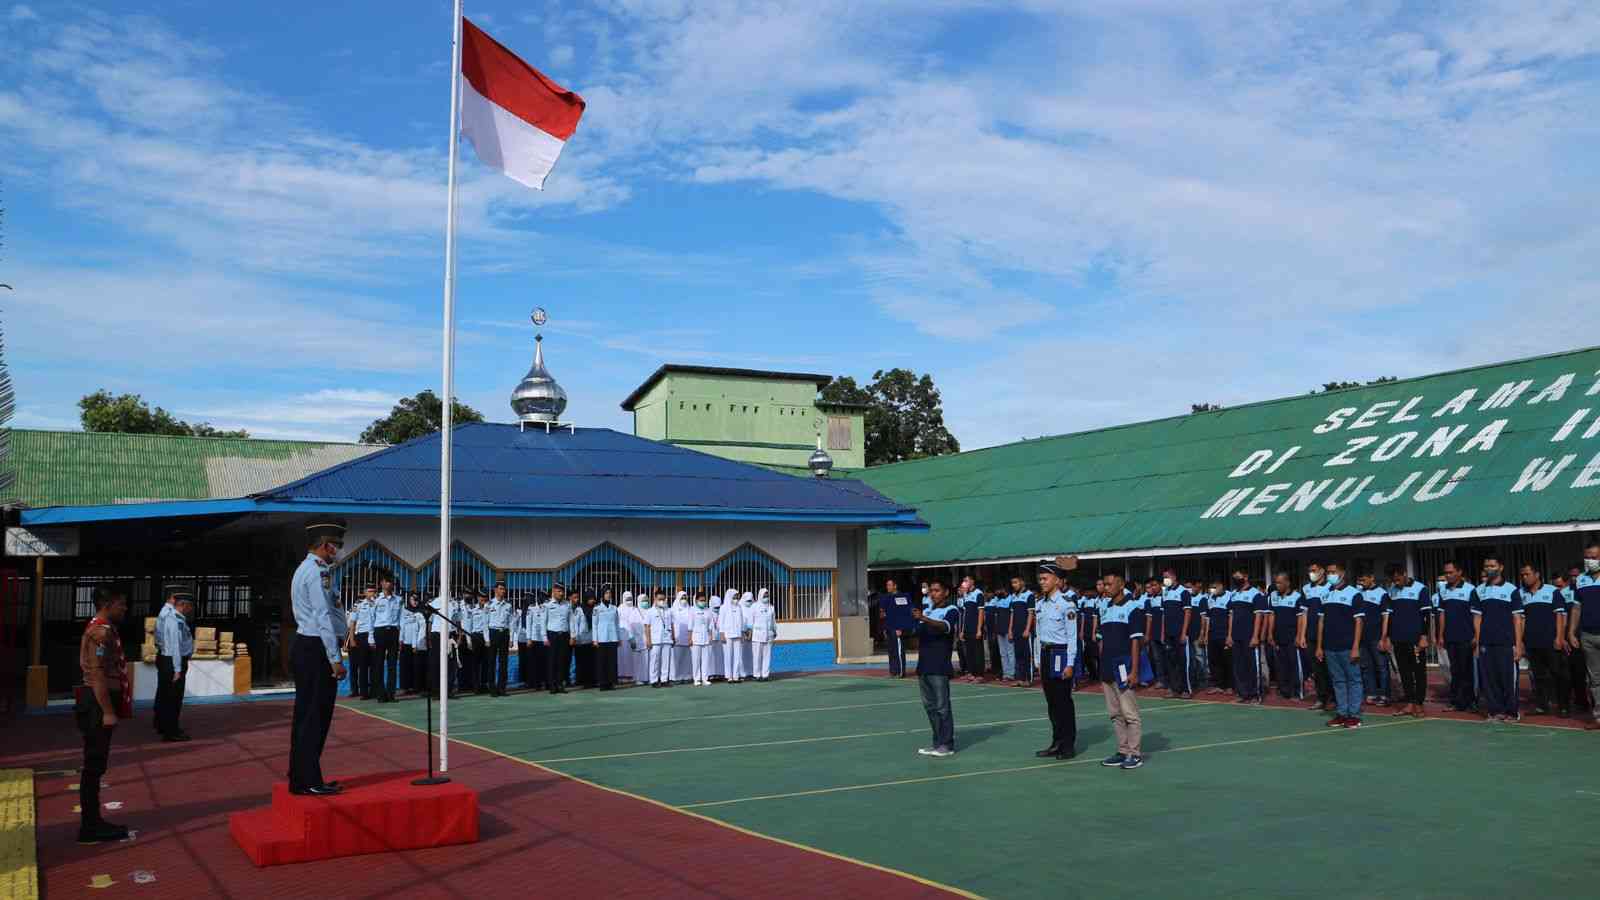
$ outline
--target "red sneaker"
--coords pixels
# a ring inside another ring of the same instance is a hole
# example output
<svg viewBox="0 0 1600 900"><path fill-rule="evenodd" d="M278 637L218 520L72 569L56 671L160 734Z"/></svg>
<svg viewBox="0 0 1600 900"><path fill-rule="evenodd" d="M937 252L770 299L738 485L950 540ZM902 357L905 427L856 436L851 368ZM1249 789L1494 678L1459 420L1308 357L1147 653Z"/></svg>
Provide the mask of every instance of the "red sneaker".
<svg viewBox="0 0 1600 900"><path fill-rule="evenodd" d="M1343 727L1346 722L1346 718L1342 716L1336 716L1326 721L1326 727Z"/></svg>
<svg viewBox="0 0 1600 900"><path fill-rule="evenodd" d="M1344 728L1349 729L1353 729L1361 727L1361 719L1357 717L1347 717L1343 725Z"/></svg>

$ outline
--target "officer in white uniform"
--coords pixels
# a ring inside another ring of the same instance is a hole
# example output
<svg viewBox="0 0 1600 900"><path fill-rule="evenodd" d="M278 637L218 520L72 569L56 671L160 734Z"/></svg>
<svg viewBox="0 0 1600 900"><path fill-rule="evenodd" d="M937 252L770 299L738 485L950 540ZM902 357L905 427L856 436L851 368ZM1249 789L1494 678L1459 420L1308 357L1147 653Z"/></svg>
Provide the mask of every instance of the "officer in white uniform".
<svg viewBox="0 0 1600 900"><path fill-rule="evenodd" d="M631 681L637 679L637 674L643 671L642 666L636 666L636 650L641 644L642 619L632 591L624 591L621 596L621 601L618 610L618 624L620 632L620 638L618 650L618 676L620 681Z"/></svg>
<svg viewBox="0 0 1600 900"><path fill-rule="evenodd" d="M693 683L697 686L709 686L707 657L712 653L712 639L715 629L715 621L704 593L700 592L696 594L694 606L691 612L689 632Z"/></svg>
<svg viewBox="0 0 1600 900"><path fill-rule="evenodd" d="M753 650L750 639L751 633L751 619L756 596L749 591L742 593L740 601L744 640L741 642L740 671L748 678L753 671Z"/></svg>
<svg viewBox="0 0 1600 900"><path fill-rule="evenodd" d="M767 590L761 588L758 598L750 610L747 623L749 630L752 655L752 675L757 682L768 682L770 675L772 648L777 636L777 626L774 609Z"/></svg>
<svg viewBox="0 0 1600 900"><path fill-rule="evenodd" d="M706 668L708 680L714 681L725 676L724 667L724 646L720 629L720 614L722 603L722 599L719 595L711 594L709 600L709 606L712 618L712 641L707 652Z"/></svg>
<svg viewBox="0 0 1600 900"><path fill-rule="evenodd" d="M673 636L675 650L671 657L670 670L670 678L675 683L686 682L692 670L690 655L692 614L693 610L686 591L678 591L671 611Z"/></svg>
<svg viewBox="0 0 1600 900"><path fill-rule="evenodd" d="M648 657L647 667L651 687L671 686L670 663L674 647L672 613L666 606L665 592L657 590L653 604L644 614L644 634Z"/></svg>
<svg viewBox="0 0 1600 900"><path fill-rule="evenodd" d="M745 672L743 664L744 619L736 590L730 589L725 592L718 617L718 630L724 639L723 649L725 677L733 683L738 683L743 679Z"/></svg>

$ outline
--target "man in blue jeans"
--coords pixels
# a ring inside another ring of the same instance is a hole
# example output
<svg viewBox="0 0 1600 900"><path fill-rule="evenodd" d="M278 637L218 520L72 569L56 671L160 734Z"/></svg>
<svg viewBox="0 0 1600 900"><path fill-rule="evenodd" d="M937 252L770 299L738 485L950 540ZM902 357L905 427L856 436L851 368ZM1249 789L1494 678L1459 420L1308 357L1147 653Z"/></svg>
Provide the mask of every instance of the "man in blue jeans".
<svg viewBox="0 0 1600 900"><path fill-rule="evenodd" d="M954 724L949 691L950 680L954 673L950 660L959 612L952 606L949 589L942 581L936 580L929 585L932 608L925 612L915 607L912 611L919 643L917 671L922 700L932 729L933 742L931 747L919 749L919 754L943 758L955 754Z"/></svg>
<svg viewBox="0 0 1600 900"><path fill-rule="evenodd" d="M1335 699L1335 715L1326 723L1330 727L1359 728L1363 688L1360 664L1364 613L1358 602L1359 591L1345 582L1343 566L1331 563L1327 568L1327 582L1329 590L1321 602L1321 615L1318 625L1316 658L1327 665Z"/></svg>

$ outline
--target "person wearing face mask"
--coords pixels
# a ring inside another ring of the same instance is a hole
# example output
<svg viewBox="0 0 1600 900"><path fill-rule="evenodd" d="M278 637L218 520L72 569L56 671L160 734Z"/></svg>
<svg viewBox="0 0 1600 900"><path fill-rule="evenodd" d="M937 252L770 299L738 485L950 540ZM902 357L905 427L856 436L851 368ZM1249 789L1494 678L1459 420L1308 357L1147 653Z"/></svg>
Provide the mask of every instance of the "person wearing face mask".
<svg viewBox="0 0 1600 900"><path fill-rule="evenodd" d="M738 600L738 592L731 588L726 590L718 616L718 629L723 639L724 667L728 681L732 683L741 683L745 674L743 663L743 647L745 624L742 608Z"/></svg>
<svg viewBox="0 0 1600 900"><path fill-rule="evenodd" d="M639 681L644 669L637 658L642 648L642 637L643 619L634 594L630 591L624 591L621 596L621 601L618 611L619 642L618 647L618 680L623 683Z"/></svg>
<svg viewBox="0 0 1600 900"><path fill-rule="evenodd" d="M1159 598L1163 628L1163 642L1168 698L1192 698L1193 689L1190 678L1192 661L1189 630L1194 614L1191 608L1191 596L1188 590L1178 582L1176 570L1170 568L1163 570L1159 588Z"/></svg>
<svg viewBox="0 0 1600 900"><path fill-rule="evenodd" d="M1423 717L1427 677L1424 655L1428 645L1427 629L1431 599L1428 589L1406 573L1404 567L1395 566L1390 569L1390 585L1379 622L1381 634L1379 649L1392 655L1400 672L1405 704L1397 715Z"/></svg>
<svg viewBox="0 0 1600 900"><path fill-rule="evenodd" d="M1568 645L1583 657L1591 698L1600 698L1600 543L1590 542L1585 548L1581 571L1572 581L1569 590ZM1592 718L1584 724L1585 730L1600 730L1600 702L1591 705Z"/></svg>
<svg viewBox="0 0 1600 900"><path fill-rule="evenodd" d="M715 621L709 609L709 605L704 593L696 593L690 617L689 632L691 660L691 674L693 686L710 686L707 671L707 657L710 652Z"/></svg>
<svg viewBox="0 0 1600 900"><path fill-rule="evenodd" d="M1522 656L1525 623L1520 594L1504 577L1504 566L1497 557L1488 557L1483 566L1484 582L1478 586L1476 602L1472 605L1474 636L1483 694L1483 714L1487 721L1498 722L1513 721L1520 718L1518 706L1519 665Z"/></svg>
<svg viewBox="0 0 1600 900"><path fill-rule="evenodd" d="M1534 713L1547 716L1559 705L1562 718L1571 713L1565 706L1570 689L1566 677L1566 666L1559 664L1567 629L1564 599L1554 586L1544 582L1541 573L1531 564L1524 564L1519 571L1518 593L1523 612L1524 627L1523 642L1533 681Z"/></svg>
<svg viewBox="0 0 1600 900"><path fill-rule="evenodd" d="M1473 709L1477 702L1475 677L1476 663L1476 649L1472 607L1477 601L1475 587L1464 579L1464 573L1459 564L1452 561L1444 563L1444 580L1438 591L1438 630L1449 658L1450 680L1450 704L1455 711L1464 712Z"/></svg>
<svg viewBox="0 0 1600 900"><path fill-rule="evenodd" d="M1229 599L1228 647L1231 652L1234 672L1234 688L1237 703L1260 702L1260 681L1259 652L1268 609L1265 595L1250 585L1247 571L1239 567L1232 574L1233 590Z"/></svg>
<svg viewBox="0 0 1600 900"><path fill-rule="evenodd" d="M1292 587L1292 581L1288 572L1280 571L1274 577L1274 583L1268 597L1269 612L1266 632L1270 649L1276 660L1276 687L1281 698L1293 700L1301 698L1304 682L1300 666L1298 639L1303 627L1302 619L1305 614L1302 595Z"/></svg>
<svg viewBox="0 0 1600 900"><path fill-rule="evenodd" d="M1009 626L1007 638L1012 646L1011 654L1014 664L1012 671L1014 684L1021 687L1031 686L1032 674L1032 655L1030 637L1027 629L1028 615L1034 604L1032 592L1026 590L1022 578L1015 577L1011 579L1011 589L1008 600L1009 610ZM1084 642L1080 633L1080 649ZM1080 651L1080 660L1084 657Z"/></svg>
<svg viewBox="0 0 1600 900"><path fill-rule="evenodd" d="M693 608L686 591L678 591L671 607L671 616L674 646L669 663L669 680L674 683L688 683L692 671L690 651L691 647L690 629L692 620Z"/></svg>
<svg viewBox="0 0 1600 900"><path fill-rule="evenodd" d="M1212 582L1208 591L1206 632L1208 659L1208 665L1212 678L1211 694L1222 694L1232 690L1234 681L1231 649L1227 640L1231 617L1228 606L1232 596L1220 579Z"/></svg>
<svg viewBox="0 0 1600 900"><path fill-rule="evenodd" d="M667 603L665 590L656 590L651 608L644 614L645 640L648 656L648 667L651 686L655 688L672 686L671 669L674 646L673 614Z"/></svg>
<svg viewBox="0 0 1600 900"><path fill-rule="evenodd" d="M751 677L754 670L752 635L752 626L756 597L754 593L746 591L740 596L741 614L741 620L743 627L743 639L741 643L741 671L746 679Z"/></svg>
<svg viewBox="0 0 1600 900"><path fill-rule="evenodd" d="M1322 611L1322 603L1331 588L1326 579L1326 570L1324 566L1314 563L1308 567L1308 581L1301 586L1302 604L1305 611L1297 638L1297 645L1301 652L1302 671L1312 672L1317 700L1307 708L1323 711L1332 711L1334 707L1334 697L1328 668L1325 661L1317 658L1315 650Z"/></svg>
<svg viewBox="0 0 1600 900"><path fill-rule="evenodd" d="M1330 727L1358 728L1361 724L1362 684L1360 671L1361 633L1364 629L1364 613L1358 602L1359 593L1355 587L1345 584L1343 568L1338 563L1327 566L1328 593L1322 600L1316 649L1318 659L1327 663L1335 698L1335 715L1326 723Z"/></svg>
<svg viewBox="0 0 1600 900"><path fill-rule="evenodd" d="M399 693L403 695L413 693L417 686L415 675L420 669L416 660L416 646L419 635L425 632L418 609L419 603L417 595L413 593L405 601L399 624L399 664L398 669Z"/></svg>
<svg viewBox="0 0 1600 900"><path fill-rule="evenodd" d="M759 591L755 602L750 611L749 625L752 660L751 676L758 682L767 682L770 677L772 648L777 636L777 626L774 607L767 589L763 588Z"/></svg>
<svg viewBox="0 0 1600 900"><path fill-rule="evenodd" d="M1379 648L1381 637L1381 611L1388 598L1387 592L1379 586L1373 573L1363 573L1357 578L1364 619L1362 665L1363 684L1366 700L1379 707L1386 707L1389 703L1390 685L1389 656Z"/></svg>
<svg viewBox="0 0 1600 900"><path fill-rule="evenodd" d="M720 628L720 616L723 600L721 596L712 591L709 596L709 608L712 622L711 641L706 654L706 668L708 680L714 683L727 680L723 665L725 656Z"/></svg>
<svg viewBox="0 0 1600 900"><path fill-rule="evenodd" d="M331 724L339 681L346 675L340 646L345 642L346 621L332 587L332 565L343 548L346 528L342 520L328 520L307 525L308 553L295 572L291 582L291 605L298 633L289 656L295 679L295 698L290 736L289 789L294 794L323 796L341 793L338 784L324 782L320 760ZM84 774L99 778L87 766ZM111 724L115 724L115 716L107 709Z"/></svg>

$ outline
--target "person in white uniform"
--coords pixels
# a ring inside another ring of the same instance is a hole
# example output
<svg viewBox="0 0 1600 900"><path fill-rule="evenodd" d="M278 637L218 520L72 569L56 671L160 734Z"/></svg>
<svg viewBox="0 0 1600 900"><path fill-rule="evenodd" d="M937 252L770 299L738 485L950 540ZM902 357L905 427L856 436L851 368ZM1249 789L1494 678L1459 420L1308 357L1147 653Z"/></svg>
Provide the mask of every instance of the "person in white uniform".
<svg viewBox="0 0 1600 900"><path fill-rule="evenodd" d="M711 654L712 637L715 630L715 622L704 593L700 592L696 596L690 624L690 645L693 681L696 686L709 686L707 657Z"/></svg>
<svg viewBox="0 0 1600 900"><path fill-rule="evenodd" d="M748 624L752 654L752 675L757 682L766 682L770 676L772 647L777 635L777 626L774 609L767 589L762 589L751 609Z"/></svg>
<svg viewBox="0 0 1600 900"><path fill-rule="evenodd" d="M718 630L724 641L723 648L725 676L732 683L739 683L744 676L743 657L744 620L737 592L730 588L725 594L718 616Z"/></svg>
<svg viewBox="0 0 1600 900"><path fill-rule="evenodd" d="M651 687L670 686L670 661L673 655L673 636L672 613L667 607L665 591L657 591L653 605L644 614L643 621L645 645L648 655L647 668Z"/></svg>
<svg viewBox="0 0 1600 900"><path fill-rule="evenodd" d="M725 677L723 643L720 627L720 613L723 599L718 595L712 594L709 599L709 606L712 619L712 641L707 652L707 677L711 682Z"/></svg>
<svg viewBox="0 0 1600 900"><path fill-rule="evenodd" d="M751 631L751 620L755 603L755 595L750 592L744 592L740 599L743 639L741 643L741 671L746 678L752 677L753 669L752 647L750 639Z"/></svg>
<svg viewBox="0 0 1600 900"><path fill-rule="evenodd" d="M675 683L687 683L692 672L690 655L691 639L690 633L693 609L689 601L688 592L679 590L677 594L671 612L672 635L675 649L671 656L670 671L670 679Z"/></svg>
<svg viewBox="0 0 1600 900"><path fill-rule="evenodd" d="M643 666L637 662L638 651L642 646L642 629L643 619L632 592L624 591L622 595L618 615L621 638L618 656L618 678L624 682L637 680L644 671Z"/></svg>

